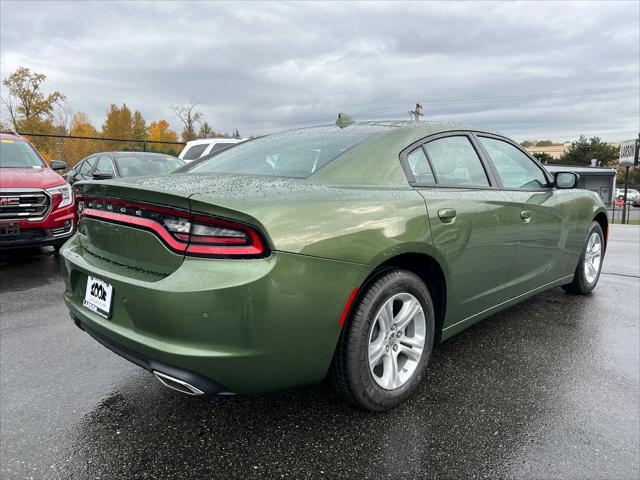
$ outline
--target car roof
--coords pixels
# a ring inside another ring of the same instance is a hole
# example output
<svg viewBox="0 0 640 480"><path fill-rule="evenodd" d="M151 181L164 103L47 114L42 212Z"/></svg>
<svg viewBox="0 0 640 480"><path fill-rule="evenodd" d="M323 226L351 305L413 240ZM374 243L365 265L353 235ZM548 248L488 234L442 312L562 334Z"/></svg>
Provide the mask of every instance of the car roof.
<svg viewBox="0 0 640 480"><path fill-rule="evenodd" d="M500 135L499 133L476 125L456 122L432 121L375 120L373 121L362 121L353 123L352 126L373 126L388 127L401 130L407 132L414 132L422 135L420 138L438 133L450 131L476 131ZM349 128L349 125L343 128Z"/></svg>
<svg viewBox="0 0 640 480"><path fill-rule="evenodd" d="M372 185L385 185L408 186L406 178L399 161L389 161L390 158L398 159L401 152L411 145L428 137L442 133L462 131L468 131L491 134L506 137L498 132L478 126L461 123L421 121L392 121L375 121L355 122L342 128L346 131L350 128L365 129L369 127L386 127L377 132L361 143L348 150L310 176L309 180L325 183L359 184L363 182L363 171L366 171L366 183ZM299 129L303 135L305 129ZM361 168L353 167L358 164Z"/></svg>
<svg viewBox="0 0 640 480"><path fill-rule="evenodd" d="M352 129L365 129L368 127L388 127L384 130L379 132L376 136L385 136L389 135L394 136L404 136L407 141L413 138L416 141L429 136L452 131L469 131L492 134L505 137L506 136L496 131L475 125L463 123L438 121L418 121L386 120L374 120L372 121L361 121L352 123L342 127L345 131ZM315 129L328 128L336 128L335 124L297 128L287 132L304 134L305 131L311 131Z"/></svg>

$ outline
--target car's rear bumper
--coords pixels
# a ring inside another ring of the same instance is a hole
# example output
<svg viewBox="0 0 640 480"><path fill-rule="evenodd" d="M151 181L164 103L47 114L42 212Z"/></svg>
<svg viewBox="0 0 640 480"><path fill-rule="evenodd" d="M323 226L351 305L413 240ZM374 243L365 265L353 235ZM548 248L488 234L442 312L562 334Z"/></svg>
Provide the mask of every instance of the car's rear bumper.
<svg viewBox="0 0 640 480"><path fill-rule="evenodd" d="M74 318L89 331L124 351L134 353L129 359L152 371L149 360L202 377L226 392L253 393L279 390L322 380L329 368L340 331L339 319L350 294L368 275L370 267L274 251L269 258L232 260L189 258L171 275L155 275L135 270L92 256L74 238L62 249L62 263L66 284L65 300ZM88 274L110 283L113 287L112 318L107 320L82 306Z"/></svg>
<svg viewBox="0 0 640 480"><path fill-rule="evenodd" d="M197 388L200 393L209 395L216 394L233 394L229 390L213 381L195 373L169 365L152 358L150 358L136 351L131 350L124 346L117 343L110 338L100 334L89 326L87 321L81 319L78 315L71 314L72 319L76 325L108 349L135 364L151 372L158 373L183 381L189 385Z"/></svg>

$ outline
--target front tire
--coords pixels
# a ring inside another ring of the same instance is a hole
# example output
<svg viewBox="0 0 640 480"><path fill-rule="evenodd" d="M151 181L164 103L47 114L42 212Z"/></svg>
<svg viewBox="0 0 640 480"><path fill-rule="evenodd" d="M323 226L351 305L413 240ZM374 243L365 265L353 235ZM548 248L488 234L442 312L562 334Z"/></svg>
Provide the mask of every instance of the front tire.
<svg viewBox="0 0 640 480"><path fill-rule="evenodd" d="M384 411L392 408L403 402L413 394L420 382L432 351L435 326L435 320L432 299L426 286L418 276L406 270L391 270L378 278L363 292L355 305L339 340L331 370L332 383L340 395L358 407L373 411Z"/></svg>
<svg viewBox="0 0 640 480"><path fill-rule="evenodd" d="M589 294L596 287L601 271L605 248L604 237L601 226L598 222L593 221L590 226L588 231L587 240L574 274L574 279L571 283L561 286L566 292L574 294Z"/></svg>

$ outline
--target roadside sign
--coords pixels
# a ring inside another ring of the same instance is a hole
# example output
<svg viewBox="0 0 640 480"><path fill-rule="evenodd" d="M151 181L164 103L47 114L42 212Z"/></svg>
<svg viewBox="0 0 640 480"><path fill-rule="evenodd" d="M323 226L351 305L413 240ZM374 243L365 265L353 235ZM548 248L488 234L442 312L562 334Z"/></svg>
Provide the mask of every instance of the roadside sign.
<svg viewBox="0 0 640 480"><path fill-rule="evenodd" d="M619 166L624 167L629 167L638 165L638 141L634 139L620 143L619 158Z"/></svg>

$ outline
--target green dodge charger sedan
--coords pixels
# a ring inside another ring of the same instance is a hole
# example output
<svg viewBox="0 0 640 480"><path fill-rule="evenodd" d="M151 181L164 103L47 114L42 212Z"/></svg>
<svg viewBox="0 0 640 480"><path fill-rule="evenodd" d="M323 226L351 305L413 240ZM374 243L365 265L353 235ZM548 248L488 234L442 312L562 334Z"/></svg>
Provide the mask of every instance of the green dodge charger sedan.
<svg viewBox="0 0 640 480"><path fill-rule="evenodd" d="M552 175L514 142L497 133L467 125L420 122L354 122L342 115L336 125L300 129L251 140L167 175L75 184L79 214L78 233L61 249L66 285L65 299L76 325L114 352L152 372L166 386L190 394L248 394L286 389L330 378L344 398L365 409L382 412L404 401L417 389L434 346L488 316L547 289L561 287L570 293L587 294L597 285L609 230L605 208L597 194L575 188L577 175L565 171Z"/></svg>

